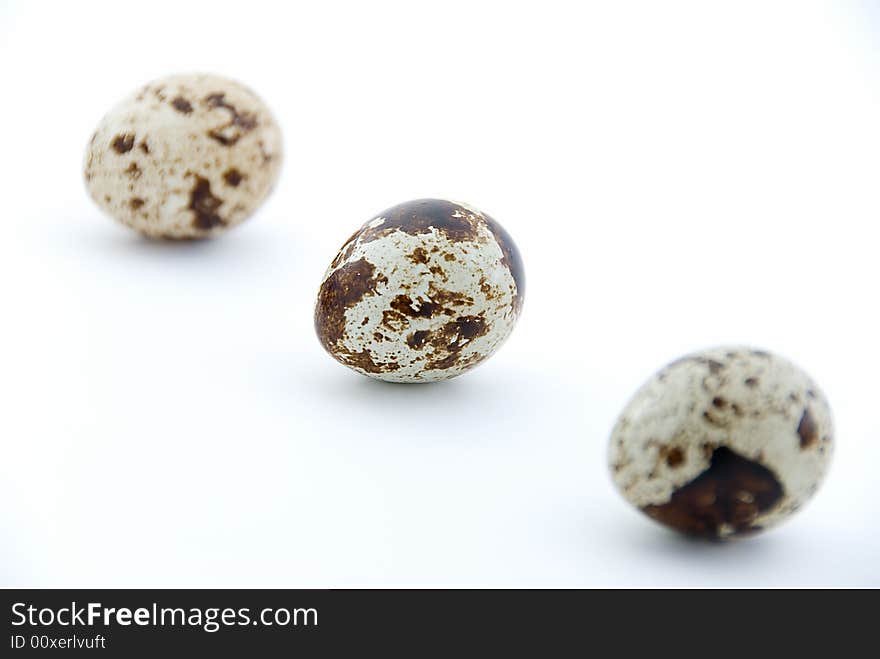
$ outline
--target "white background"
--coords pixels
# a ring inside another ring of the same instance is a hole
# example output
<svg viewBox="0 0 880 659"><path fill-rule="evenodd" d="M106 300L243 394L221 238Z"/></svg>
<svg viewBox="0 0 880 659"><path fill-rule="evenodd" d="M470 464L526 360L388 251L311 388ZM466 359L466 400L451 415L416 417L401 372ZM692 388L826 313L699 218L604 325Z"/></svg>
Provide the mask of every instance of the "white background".
<svg viewBox="0 0 880 659"><path fill-rule="evenodd" d="M372 2L0 3L0 188L0 583L7 585L500 586L880 585L879 485L880 407L877 295L880 9L866 2L496 2ZM615 418L634 390L662 364L695 349L726 343L751 344L779 352L803 366L823 387L836 413L838 446L831 474L814 501L787 524L761 537L719 546L683 540L642 517L613 491L605 461L606 441ZM522 251L529 281L524 314L510 341L490 361L459 379L435 385L386 385L356 375L324 354L312 330L312 306L323 271L351 231L385 207L424 196L452 197L484 210L506 225ZM81 177L82 152L96 122L123 95L156 76L199 69L235 76L258 91L273 109L285 131L286 161L277 191L252 220L222 238L199 244L149 243L103 216L86 196Z"/></svg>

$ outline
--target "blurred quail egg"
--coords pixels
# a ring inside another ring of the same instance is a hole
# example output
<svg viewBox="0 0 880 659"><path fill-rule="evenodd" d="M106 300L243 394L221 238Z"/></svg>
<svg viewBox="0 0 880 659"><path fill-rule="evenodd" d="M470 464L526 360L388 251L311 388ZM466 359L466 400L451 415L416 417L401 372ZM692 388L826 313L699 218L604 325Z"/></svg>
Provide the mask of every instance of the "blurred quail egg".
<svg viewBox="0 0 880 659"><path fill-rule="evenodd" d="M618 420L610 438L609 461L614 482L627 501L657 521L685 534L716 538L749 534L777 524L800 508L817 490L828 468L833 448L832 419L828 403L816 384L794 364L762 350L734 347L714 349L680 358L654 375L632 398Z"/></svg>
<svg viewBox="0 0 880 659"><path fill-rule="evenodd" d="M315 327L322 345L336 360L365 375L392 382L430 382L458 376L493 354L510 334L520 314L524 293L524 273L519 251L506 231L491 217L463 204L437 199L423 199L395 205L367 222L344 244L327 271L320 287L315 313Z"/></svg>
<svg viewBox="0 0 880 659"><path fill-rule="evenodd" d="M264 200L278 178L282 157L282 142L279 127L264 103L249 89L233 80L210 74L173 75L151 82L122 101L101 120L85 151L84 176L90 197L109 215L146 236L171 239L201 238L217 234L247 219Z"/></svg>

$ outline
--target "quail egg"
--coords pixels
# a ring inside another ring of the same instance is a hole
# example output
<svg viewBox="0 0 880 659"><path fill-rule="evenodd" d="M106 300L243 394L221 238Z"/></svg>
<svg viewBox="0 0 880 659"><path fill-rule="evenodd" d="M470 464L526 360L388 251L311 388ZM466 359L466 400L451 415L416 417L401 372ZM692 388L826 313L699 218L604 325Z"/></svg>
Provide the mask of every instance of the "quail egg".
<svg viewBox="0 0 880 659"><path fill-rule="evenodd" d="M267 196L278 178L282 157L282 138L277 124L266 105L255 93L239 83L214 74L172 75L149 83L123 100L101 120L85 151L84 176L89 194L99 207L113 218L147 236L170 239L204 238L219 233L247 219Z"/></svg>
<svg viewBox="0 0 880 659"><path fill-rule="evenodd" d="M831 411L825 397L813 381L795 365L766 351L730 346L685 356L657 372L634 396L622 412L610 437L609 458L613 481L626 500L658 522L686 534L714 538L747 535L781 522L801 507L816 492L828 468L834 445Z"/></svg>
<svg viewBox="0 0 880 659"><path fill-rule="evenodd" d="M430 382L458 376L492 355L509 336L521 312L524 294L524 271L518 249L506 231L488 215L463 204L440 199L423 199L403 203L381 212L361 227L343 246L327 270L319 291L315 312L315 327L322 345L337 361L367 376L393 382Z"/></svg>

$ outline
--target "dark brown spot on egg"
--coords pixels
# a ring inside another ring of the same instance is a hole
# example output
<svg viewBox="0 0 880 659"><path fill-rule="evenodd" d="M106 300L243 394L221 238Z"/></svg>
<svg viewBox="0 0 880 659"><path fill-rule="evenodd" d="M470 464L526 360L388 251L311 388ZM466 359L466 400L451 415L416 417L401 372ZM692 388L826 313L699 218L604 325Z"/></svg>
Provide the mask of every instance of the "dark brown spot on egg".
<svg viewBox="0 0 880 659"><path fill-rule="evenodd" d="M433 349L432 355L425 368L429 370L436 369L441 370L449 368L459 362L460 354L464 347L475 338L485 335L490 329L484 318L477 316L462 316L444 324L440 329L431 335L429 342Z"/></svg>
<svg viewBox="0 0 880 659"><path fill-rule="evenodd" d="M407 327L409 322L404 314L392 309L383 310L383 316L382 325L392 330L400 331Z"/></svg>
<svg viewBox="0 0 880 659"><path fill-rule="evenodd" d="M392 299L389 305L392 309L403 315L413 318L430 318L442 311L442 305L429 301L425 301L420 298L416 301L406 295L399 295Z"/></svg>
<svg viewBox="0 0 880 659"><path fill-rule="evenodd" d="M243 179L243 175L235 168L231 168L224 172L223 177L226 184L232 187L236 187L240 184Z"/></svg>
<svg viewBox="0 0 880 659"><path fill-rule="evenodd" d="M120 154L126 153L133 148L135 140L135 136L131 134L122 134L116 136L111 143L113 150Z"/></svg>
<svg viewBox="0 0 880 659"><path fill-rule="evenodd" d="M711 425L718 427L726 427L727 424L724 420L717 417L709 410L705 410L702 415L704 420Z"/></svg>
<svg viewBox="0 0 880 659"><path fill-rule="evenodd" d="M749 377L744 380L744 384L748 387L750 388L754 388L758 386L759 382L758 378L753 377Z"/></svg>
<svg viewBox="0 0 880 659"><path fill-rule="evenodd" d="M666 464L671 468L676 468L684 462L684 454L680 447L673 447L665 450L664 455Z"/></svg>
<svg viewBox="0 0 880 659"><path fill-rule="evenodd" d="M474 316L458 317L454 322L459 336L465 339L470 340L483 335L488 331L487 325L482 317Z"/></svg>
<svg viewBox="0 0 880 659"><path fill-rule="evenodd" d="M809 408L805 408L798 425L797 431L800 441L800 449L808 449L819 441L819 436L818 427L814 418Z"/></svg>
<svg viewBox="0 0 880 659"><path fill-rule="evenodd" d="M129 205L132 210L137 210L144 206L145 202L144 200L140 198L134 197L129 200Z"/></svg>
<svg viewBox="0 0 880 659"><path fill-rule="evenodd" d="M233 146L245 134L257 127L257 120L254 114L238 110L236 106L226 101L225 93L217 92L209 95L203 100L210 109L221 108L231 113L228 122L208 131L208 136L225 146Z"/></svg>
<svg viewBox="0 0 880 659"><path fill-rule="evenodd" d="M421 247L416 247L413 251L407 258L413 262L417 264L427 264L428 260L427 253L425 249Z"/></svg>
<svg viewBox="0 0 880 659"><path fill-rule="evenodd" d="M146 139L145 139L140 142L139 147L141 151L145 154L149 154L150 150L147 142Z"/></svg>
<svg viewBox="0 0 880 659"><path fill-rule="evenodd" d="M458 359L457 366L462 370L476 365L480 363L486 359L488 355L484 355L477 352L475 352L467 357Z"/></svg>
<svg viewBox="0 0 880 659"><path fill-rule="evenodd" d="M345 336L345 313L367 295L374 295L376 290L375 267L371 263L362 258L358 260L344 265L332 273L323 283L320 289L315 314L315 328L321 342L327 351L336 356L337 345Z"/></svg>
<svg viewBox="0 0 880 659"><path fill-rule="evenodd" d="M125 171L128 176L133 179L138 179L142 173L140 168L136 162L131 162Z"/></svg>
<svg viewBox="0 0 880 659"><path fill-rule="evenodd" d="M431 300L444 308L443 311L449 315L453 315L455 313L445 307L451 306L469 306L474 303L474 299L462 293L441 288L430 281L428 294Z"/></svg>
<svg viewBox="0 0 880 659"><path fill-rule="evenodd" d="M358 231L348 239L341 250L339 251L331 264L331 269L336 268L341 263L349 259L357 245L357 239L360 232Z"/></svg>
<svg viewBox="0 0 880 659"><path fill-rule="evenodd" d="M396 371L401 367L395 362L377 363L373 358L372 354L369 350L365 349L356 353L340 353L334 355L340 362L348 366L360 369L367 373L372 373L376 374Z"/></svg>
<svg viewBox="0 0 880 659"><path fill-rule="evenodd" d="M420 330L412 333L406 339L407 344L413 349L422 349L430 336L430 332L426 330Z"/></svg>
<svg viewBox="0 0 880 659"><path fill-rule="evenodd" d="M773 508L782 498L784 491L778 479L772 471L763 465L745 458L726 447L718 447L713 450L709 467L694 479L674 492L668 502L664 504L646 506L643 511L656 520L686 534L712 538L718 538L723 531L730 531L734 534L745 534L759 530L755 523L757 517Z"/></svg>
<svg viewBox="0 0 880 659"><path fill-rule="evenodd" d="M455 366L459 358L459 352L451 352L443 356L434 358L427 363L425 368L428 370L445 370L454 366Z"/></svg>
<svg viewBox="0 0 880 659"><path fill-rule="evenodd" d="M193 226L198 229L208 230L226 223L218 212L223 201L212 193L210 183L207 179L195 175L195 183L190 193L190 202L188 207L194 214Z"/></svg>
<svg viewBox="0 0 880 659"><path fill-rule="evenodd" d="M514 300L514 307L516 314L520 313L524 299L525 291L525 274L522 259L519 251L510 234L496 221L488 215L484 215L488 227L502 251L503 257L501 261L508 269L516 284L516 294Z"/></svg>
<svg viewBox="0 0 880 659"><path fill-rule="evenodd" d="M720 397L714 397L712 400L712 405L718 409L722 409L727 406L727 402L724 398Z"/></svg>
<svg viewBox="0 0 880 659"><path fill-rule="evenodd" d="M478 241L480 237L479 229L480 217L457 204L445 200L431 199L421 199L403 203L385 210L376 217L385 219L382 223L371 227L372 221L367 223L361 230L361 242L369 242L397 230L412 235L419 235L429 233L434 229L452 242L471 241Z"/></svg>
<svg viewBox="0 0 880 659"><path fill-rule="evenodd" d="M174 108L179 112L184 114L188 114L192 113L193 109L192 104L186 99L181 96L178 96L173 99L171 103Z"/></svg>

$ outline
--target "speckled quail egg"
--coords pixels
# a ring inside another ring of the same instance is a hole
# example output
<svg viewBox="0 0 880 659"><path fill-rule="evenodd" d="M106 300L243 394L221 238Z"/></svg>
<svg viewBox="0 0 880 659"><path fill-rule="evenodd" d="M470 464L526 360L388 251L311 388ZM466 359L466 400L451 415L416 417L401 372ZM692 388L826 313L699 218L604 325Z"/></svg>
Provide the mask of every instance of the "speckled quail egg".
<svg viewBox="0 0 880 659"><path fill-rule="evenodd" d="M796 511L816 492L828 468L833 449L832 417L827 401L815 383L795 365L768 352L740 347L714 349L684 357L657 372L632 398L617 421L610 439L609 460L614 482L626 500L658 522L689 535L718 538L750 534L778 523Z"/></svg>
<svg viewBox="0 0 880 659"><path fill-rule="evenodd" d="M153 81L123 100L101 120L85 151L84 176L89 194L106 213L146 236L170 239L191 239L211 236L238 224L250 216L270 192L279 175L282 157L282 138L277 123L262 100L248 88L233 80L210 74L174 75Z"/></svg>
<svg viewBox="0 0 880 659"><path fill-rule="evenodd" d="M322 345L336 360L367 376L393 382L430 382L458 376L493 354L512 332L523 305L524 275L520 253L508 233L491 217L467 205L439 199L421 199L400 204L384 211L363 225L343 246L328 269L321 284L315 311L315 327Z"/></svg>

